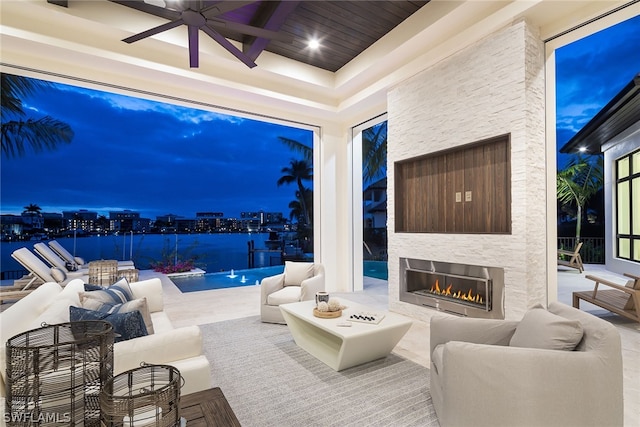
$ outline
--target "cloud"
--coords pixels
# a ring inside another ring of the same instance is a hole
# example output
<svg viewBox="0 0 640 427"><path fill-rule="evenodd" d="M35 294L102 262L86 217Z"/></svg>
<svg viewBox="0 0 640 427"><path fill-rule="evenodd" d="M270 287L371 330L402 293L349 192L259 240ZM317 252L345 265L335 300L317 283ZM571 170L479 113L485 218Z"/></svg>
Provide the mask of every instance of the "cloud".
<svg viewBox="0 0 640 427"><path fill-rule="evenodd" d="M19 213L26 204L33 203L47 209L88 209L107 215L109 210L131 209L151 217L172 212L187 217L195 217L195 212L210 210L222 211L229 216L238 216L240 211L279 211L288 216L288 202L294 198L295 189L275 186L281 170L295 154L280 142L278 136L299 140L311 146L313 136L309 131L259 121L103 92L56 84L26 100L33 115L50 115L70 124L75 132L74 141L55 150L2 161L2 211Z"/></svg>

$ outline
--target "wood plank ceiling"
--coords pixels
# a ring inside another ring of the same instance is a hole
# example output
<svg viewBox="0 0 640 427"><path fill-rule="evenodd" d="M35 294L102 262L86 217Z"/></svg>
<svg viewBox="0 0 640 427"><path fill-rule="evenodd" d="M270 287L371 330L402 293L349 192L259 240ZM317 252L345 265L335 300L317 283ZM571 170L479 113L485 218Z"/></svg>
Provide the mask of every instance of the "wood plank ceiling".
<svg viewBox="0 0 640 427"><path fill-rule="evenodd" d="M166 27L162 31L175 27L169 23L181 19L180 25L191 25L189 40L195 45L190 47L190 59L197 65L197 44L211 42L205 33L214 38L211 29L225 38L242 43L242 49L233 54L250 67L255 66L253 62L263 50L333 72L338 70L426 4L430 0L348 1L252 1L171 0L110 0L135 10L126 13L146 12L167 19ZM72 8L74 0L46 0L50 3ZM308 41L313 38L319 41L320 47L315 50L308 48ZM265 30L278 33L278 40L268 36ZM184 14L185 9L196 12L188 14ZM247 26L254 27L253 35ZM142 42L142 38L137 38L134 42ZM217 40L222 45L226 40ZM193 24L194 16L198 22Z"/></svg>

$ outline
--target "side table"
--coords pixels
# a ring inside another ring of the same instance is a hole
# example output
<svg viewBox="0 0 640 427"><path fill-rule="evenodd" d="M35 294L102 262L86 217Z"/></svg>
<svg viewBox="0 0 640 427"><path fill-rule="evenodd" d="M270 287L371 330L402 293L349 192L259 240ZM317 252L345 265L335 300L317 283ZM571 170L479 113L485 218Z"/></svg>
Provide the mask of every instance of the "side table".
<svg viewBox="0 0 640 427"><path fill-rule="evenodd" d="M205 427L224 427L228 426L237 427L241 426L220 388L216 387L211 389L197 392L182 396L180 400L180 416L186 419L188 427L200 426Z"/></svg>

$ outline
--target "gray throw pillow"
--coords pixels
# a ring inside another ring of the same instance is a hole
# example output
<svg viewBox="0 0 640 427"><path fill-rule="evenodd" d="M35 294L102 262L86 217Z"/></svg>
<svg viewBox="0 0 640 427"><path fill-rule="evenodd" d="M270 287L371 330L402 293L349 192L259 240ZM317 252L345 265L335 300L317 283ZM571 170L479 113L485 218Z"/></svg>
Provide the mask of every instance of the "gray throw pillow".
<svg viewBox="0 0 640 427"><path fill-rule="evenodd" d="M70 322L97 320L102 320L111 324L115 335L114 341L118 342L148 335L142 314L138 310L125 313L115 313L111 314L103 312L90 310L78 307L70 306Z"/></svg>
<svg viewBox="0 0 640 427"><path fill-rule="evenodd" d="M95 311L99 311L110 314L119 313L124 313L138 310L142 315L148 334L150 335L154 333L153 325L146 297L136 299L120 304L116 304L100 301L96 299L85 298L82 303L82 308Z"/></svg>
<svg viewBox="0 0 640 427"><path fill-rule="evenodd" d="M133 293L126 279L122 278L107 288L88 292L80 292L80 301L83 306L86 299L95 299L102 302L114 304L118 304L125 303L133 299Z"/></svg>
<svg viewBox="0 0 640 427"><path fill-rule="evenodd" d="M527 311L523 318L516 328L515 332L510 341L510 346L518 347L573 351L582 339L584 331L580 322L563 318L547 311L540 304Z"/></svg>

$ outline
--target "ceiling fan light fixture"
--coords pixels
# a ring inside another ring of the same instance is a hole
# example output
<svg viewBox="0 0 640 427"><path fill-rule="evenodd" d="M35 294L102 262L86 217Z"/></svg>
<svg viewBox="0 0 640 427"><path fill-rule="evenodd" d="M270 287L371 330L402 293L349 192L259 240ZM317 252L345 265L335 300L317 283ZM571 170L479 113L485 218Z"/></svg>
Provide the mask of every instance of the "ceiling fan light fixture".
<svg viewBox="0 0 640 427"><path fill-rule="evenodd" d="M320 45L320 42L316 39L311 39L308 41L308 45L309 49L314 50L315 50L319 49Z"/></svg>

